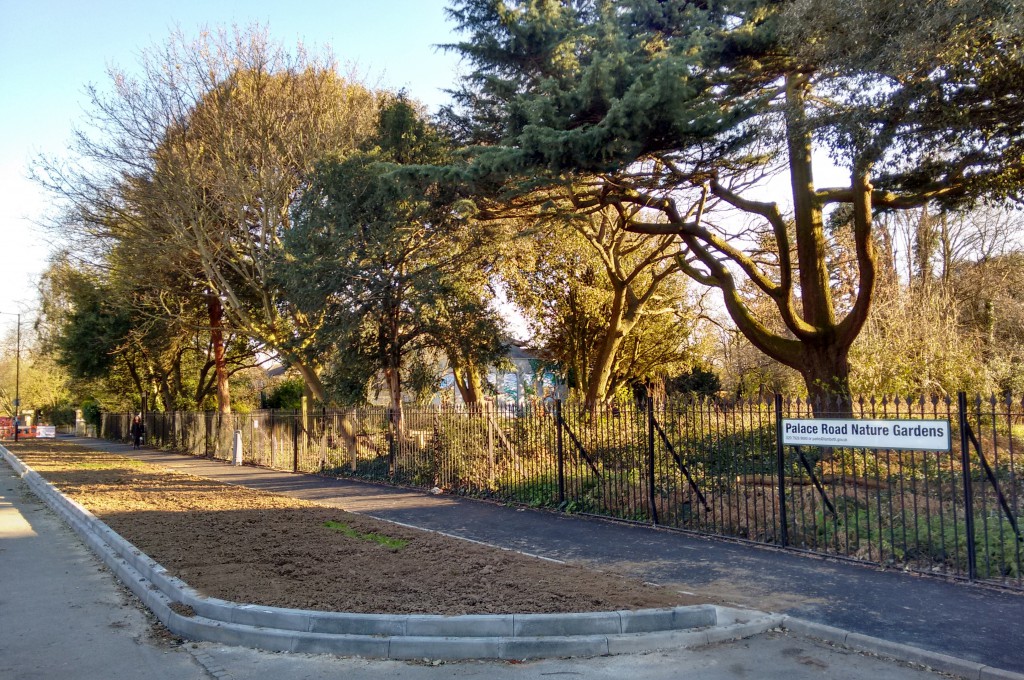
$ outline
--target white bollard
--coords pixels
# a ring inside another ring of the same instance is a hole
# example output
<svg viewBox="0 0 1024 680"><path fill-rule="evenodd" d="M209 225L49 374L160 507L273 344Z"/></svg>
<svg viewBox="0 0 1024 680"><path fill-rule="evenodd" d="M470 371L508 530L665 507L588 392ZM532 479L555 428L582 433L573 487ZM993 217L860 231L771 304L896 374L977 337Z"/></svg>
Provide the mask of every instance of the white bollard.
<svg viewBox="0 0 1024 680"><path fill-rule="evenodd" d="M234 432L232 456L232 463L239 466L242 465L242 434L240 430L235 430Z"/></svg>

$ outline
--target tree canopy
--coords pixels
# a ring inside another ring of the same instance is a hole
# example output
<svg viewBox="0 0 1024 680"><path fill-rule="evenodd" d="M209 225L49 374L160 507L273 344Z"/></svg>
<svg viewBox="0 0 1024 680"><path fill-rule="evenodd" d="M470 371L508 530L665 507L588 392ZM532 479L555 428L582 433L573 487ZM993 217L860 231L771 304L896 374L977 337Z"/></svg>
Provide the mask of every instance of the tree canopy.
<svg viewBox="0 0 1024 680"><path fill-rule="evenodd" d="M1018 20L1022 9L1020 1L985 0L902 3L862 0L836 2L745 0L731 2L649 1L458 0L449 11L467 38L454 46L473 66L457 95L452 121L471 143L469 177L518 176L524 192L544 183L568 187L578 208L605 206L617 211L630 231L653 235L676 234L681 242L680 265L695 281L719 289L729 316L750 342L769 356L799 371L811 395L849 394L849 349L868 318L877 273L873 221L877 212L927 204L966 205L980 198L1019 199L1024 175L1024 108L1017 85L1024 77L1024 46ZM825 228L826 214L839 206L850 210L856 278L852 296L836 299L829 254L836 245ZM816 186L815 171L826 157L848 177L844 185Z"/></svg>
<svg viewBox="0 0 1024 680"><path fill-rule="evenodd" d="M316 360L296 338L309 338L317 333L319 316L289 316L269 273L291 223L291 212L302 182L321 156L353 150L372 132L377 116L376 94L361 85L342 78L332 60L311 55L300 49L294 56L268 39L264 30L254 28L209 34L192 41L176 34L166 44L142 54L140 75L113 70L111 91L91 90L90 126L78 136L74 149L78 161L70 165L44 159L38 174L69 205L69 217L61 226L103 258L115 247L133 249L139 262L155 261L180 273L181 295L194 295L208 308L210 331L220 333L224 324L298 368L315 396L323 398Z"/></svg>
<svg viewBox="0 0 1024 680"><path fill-rule="evenodd" d="M532 321L538 346L592 405L655 375L676 376L679 390L710 390L715 380L686 369L733 366L721 384L739 396L765 387L790 388L797 374L812 397L849 396L851 389L913 390L1022 385L1019 307L1011 293L1021 257L1012 235L1021 225L1001 209L1024 200L1023 0L944 0L892 4L877 0L454 0L449 11L466 39L454 45L470 66L443 116L432 118L406 94L375 91L339 71L330 57L280 47L260 27L171 39L143 53L136 71L111 70L108 89L90 88L87 124L74 140L71 162L42 158L35 171L66 208L57 227L75 250L76 264L57 258L46 278L41 342L79 382L101 380L125 393L158 392L164 405L231 408L230 377L262 355L274 355L303 378L307 393L324 403L363 401L369 380L384 377L399 419L403 392L425 403L438 387L438 369L446 360L465 403L475 406L484 396L487 368L502 363L504 326L493 308L498 284ZM694 357L695 303L710 291L722 296L724 351L720 359Z"/></svg>
<svg viewBox="0 0 1024 680"><path fill-rule="evenodd" d="M686 363L693 318L686 285L674 258L678 248L673 235L651 238L627 232L617 214L608 208L576 213L570 208L559 211L549 208L530 218L522 216L516 221L523 224L513 258L501 269L512 299L524 311L536 334L535 343L545 356L562 365L569 387L580 390L586 403L597 404L611 400L619 389L661 373L671 373Z"/></svg>
<svg viewBox="0 0 1024 680"><path fill-rule="evenodd" d="M377 132L362 151L322 162L309 178L295 213L295 226L287 235L275 275L298 315L320 315L324 329L311 348L321 356L331 356L333 347L343 347L341 369L364 379L366 371L383 371L395 414L401 414L403 369L408 356L431 345L441 345L457 370L494 354L497 325L485 302L486 277L479 274L487 258L490 241L487 229L473 230L459 206L460 196L450 186L397 173L402 164L444 162L450 149L438 132L401 96L382 107ZM473 318L476 322L456 327L456 320Z"/></svg>

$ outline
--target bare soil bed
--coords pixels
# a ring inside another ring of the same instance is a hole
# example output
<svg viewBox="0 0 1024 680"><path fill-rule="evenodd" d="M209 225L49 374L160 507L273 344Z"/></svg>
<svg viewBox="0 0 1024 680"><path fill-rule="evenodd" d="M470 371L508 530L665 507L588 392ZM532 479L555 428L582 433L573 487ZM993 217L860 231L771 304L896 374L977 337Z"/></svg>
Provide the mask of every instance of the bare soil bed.
<svg viewBox="0 0 1024 680"><path fill-rule="evenodd" d="M526 613L614 610L695 604L705 601L615 575L546 561L391 524L281 495L227 485L58 441L39 440L6 444L11 451L69 497L83 505L130 542L203 594L238 602L316 610L373 613L443 614Z"/></svg>

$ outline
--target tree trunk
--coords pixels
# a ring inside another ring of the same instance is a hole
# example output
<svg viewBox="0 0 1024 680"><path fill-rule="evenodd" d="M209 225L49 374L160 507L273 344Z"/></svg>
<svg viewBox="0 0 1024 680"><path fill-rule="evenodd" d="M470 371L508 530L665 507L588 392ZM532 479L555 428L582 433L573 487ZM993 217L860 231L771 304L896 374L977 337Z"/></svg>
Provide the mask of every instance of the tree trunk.
<svg viewBox="0 0 1024 680"><path fill-rule="evenodd" d="M453 367L453 374L456 386L464 403L470 408L474 408L481 404L483 397L482 380L479 372L474 365L467 365L463 367Z"/></svg>
<svg viewBox="0 0 1024 680"><path fill-rule="evenodd" d="M800 293L804 320L813 327L820 329L836 325L827 264L827 250L821 206L815 198L812 152L812 138L806 116L806 100L809 83L807 76L800 74L790 74L786 79L786 127L791 187L793 200Z"/></svg>
<svg viewBox="0 0 1024 680"><path fill-rule="evenodd" d="M326 391L321 380L313 368L305 363L293 360L292 365L302 376L309 394L322 404L326 404ZM342 417L337 431L341 434L350 455L354 459L358 454L358 447L357 430L350 417L346 415Z"/></svg>
<svg viewBox="0 0 1024 680"><path fill-rule="evenodd" d="M404 416L402 403L401 380L400 368L396 367L385 368L385 377L389 392L390 400L389 418L391 426L391 445L389 449L389 474L394 475L397 467L397 455L404 439Z"/></svg>
<svg viewBox="0 0 1024 680"><path fill-rule="evenodd" d="M385 369L385 377L389 391L391 414L391 421L395 428L396 435L400 437L403 430L403 412L400 368L393 367Z"/></svg>
<svg viewBox="0 0 1024 680"><path fill-rule="evenodd" d="M143 388L143 381L139 374L138 368L133 361L126 361L126 366L137 393L141 395Z"/></svg>
<svg viewBox="0 0 1024 680"><path fill-rule="evenodd" d="M936 233L926 204L922 209L916 228L914 248L914 256L916 267L916 275L922 288L933 281L933 259L936 248Z"/></svg>
<svg viewBox="0 0 1024 680"><path fill-rule="evenodd" d="M606 401L609 396L608 390L619 349L623 340L636 324L637 319L635 310L627 310L626 297L629 289L625 286L616 286L614 290L612 306L606 332L599 346L597 355L591 368L585 397L587 405L593 407Z"/></svg>
<svg viewBox="0 0 1024 680"><path fill-rule="evenodd" d="M159 387L160 398L162 403L162 407L164 411L171 411L175 410L175 401L173 392L167 380L164 380Z"/></svg>
<svg viewBox="0 0 1024 680"><path fill-rule="evenodd" d="M816 345L806 345L801 364L798 368L803 378L808 394L808 399L815 417L852 417L852 398L849 384L850 368L848 356L849 347L840 347L836 342L823 342Z"/></svg>
<svg viewBox="0 0 1024 680"><path fill-rule="evenodd" d="M291 364L301 375L311 395L318 401L322 403L326 403L326 391L319 377L314 369L310 366L300 361L294 359L294 357L287 357L292 360Z"/></svg>
<svg viewBox="0 0 1024 680"><path fill-rule="evenodd" d="M225 345L223 335L223 308L219 298L211 293L208 297L208 309L211 332L211 341L215 366L217 399L219 413L226 414L231 414L231 401L225 357Z"/></svg>

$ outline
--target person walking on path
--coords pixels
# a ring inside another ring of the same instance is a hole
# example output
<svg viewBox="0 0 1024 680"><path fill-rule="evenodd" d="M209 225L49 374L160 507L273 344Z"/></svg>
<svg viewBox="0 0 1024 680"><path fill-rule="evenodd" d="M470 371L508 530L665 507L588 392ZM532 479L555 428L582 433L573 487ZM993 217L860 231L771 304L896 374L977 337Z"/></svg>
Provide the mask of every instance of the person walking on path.
<svg viewBox="0 0 1024 680"><path fill-rule="evenodd" d="M132 437L134 449L140 449L143 441L144 433L145 428L140 416L136 415L133 420L130 431Z"/></svg>

